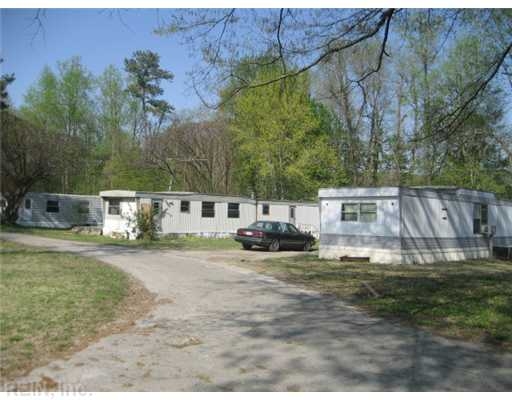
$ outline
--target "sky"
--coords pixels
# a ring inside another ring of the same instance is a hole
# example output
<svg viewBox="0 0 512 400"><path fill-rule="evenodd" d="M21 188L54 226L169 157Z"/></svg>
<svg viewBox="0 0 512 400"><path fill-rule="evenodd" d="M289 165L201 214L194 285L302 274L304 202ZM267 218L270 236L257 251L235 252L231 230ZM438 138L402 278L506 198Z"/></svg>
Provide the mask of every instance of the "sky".
<svg viewBox="0 0 512 400"><path fill-rule="evenodd" d="M103 10L58 9L46 10L42 18L43 29L36 34L38 25L33 22L37 10L23 9L3 9L1 13L1 56L5 61L0 65L3 73L15 73L16 80L9 88L9 95L15 107L19 107L27 90L38 78L43 68L47 65L56 70L57 62L79 55L87 69L95 75L99 75L110 63L123 69L123 60L137 50L151 50L161 55L161 67L170 71L176 76L172 82L163 84L164 92L163 98L168 101L179 111L200 106L200 100L188 86L187 72L192 71L195 61L185 46L179 44L176 38L157 36L153 31L169 11L143 10L131 10L121 11L119 15Z"/></svg>

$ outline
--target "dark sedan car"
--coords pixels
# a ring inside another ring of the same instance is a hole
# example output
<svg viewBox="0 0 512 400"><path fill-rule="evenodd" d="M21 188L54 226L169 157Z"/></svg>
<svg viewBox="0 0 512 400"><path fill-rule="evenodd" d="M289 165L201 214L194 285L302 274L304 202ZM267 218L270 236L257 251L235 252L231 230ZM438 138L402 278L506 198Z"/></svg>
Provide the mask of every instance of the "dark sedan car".
<svg viewBox="0 0 512 400"><path fill-rule="evenodd" d="M270 251L277 251L281 249L289 249L309 251L315 242L315 238L310 234L301 232L292 224L283 222L271 221L256 221L247 228L238 229L235 238L236 241L241 243L244 249L249 250L253 246L257 246L266 248Z"/></svg>

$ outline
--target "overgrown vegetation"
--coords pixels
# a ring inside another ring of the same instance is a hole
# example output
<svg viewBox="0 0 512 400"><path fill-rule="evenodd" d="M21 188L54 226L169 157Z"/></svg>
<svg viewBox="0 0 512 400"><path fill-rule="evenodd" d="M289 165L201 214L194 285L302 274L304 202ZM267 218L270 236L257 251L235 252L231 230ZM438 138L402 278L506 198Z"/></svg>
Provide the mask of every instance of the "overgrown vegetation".
<svg viewBox="0 0 512 400"><path fill-rule="evenodd" d="M142 207L136 212L135 216L136 222L136 226L138 233L137 239L143 240L150 241L157 239L157 223L155 219L158 211L150 205L146 207Z"/></svg>
<svg viewBox="0 0 512 400"><path fill-rule="evenodd" d="M399 319L404 322L447 336L492 344L512 351L512 263L503 261L479 260L416 266L412 265L385 265L321 260L314 256L301 256L292 258L278 258L268 259L251 266L260 272L274 276L279 279L326 293L333 294L380 316Z"/></svg>
<svg viewBox="0 0 512 400"><path fill-rule="evenodd" d="M0 371L3 379L18 375L61 354L78 343L96 335L100 327L116 318L121 304L129 293L130 282L127 276L119 270L95 260L66 253L54 252L39 248L33 248L0 240Z"/></svg>

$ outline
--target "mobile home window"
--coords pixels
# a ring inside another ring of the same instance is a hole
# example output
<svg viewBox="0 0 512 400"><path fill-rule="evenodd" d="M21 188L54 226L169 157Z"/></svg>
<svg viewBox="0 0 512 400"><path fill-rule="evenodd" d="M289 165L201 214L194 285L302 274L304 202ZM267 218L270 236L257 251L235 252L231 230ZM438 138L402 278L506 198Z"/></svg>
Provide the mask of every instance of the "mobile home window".
<svg viewBox="0 0 512 400"><path fill-rule="evenodd" d="M202 217L205 218L214 218L215 216L215 203L213 202L207 202L203 201L202 204Z"/></svg>
<svg viewBox="0 0 512 400"><path fill-rule="evenodd" d="M109 199L108 214L111 215L120 215L120 200L115 199L111 199L110 201Z"/></svg>
<svg viewBox="0 0 512 400"><path fill-rule="evenodd" d="M89 214L89 202L87 201L80 201L78 204L78 213L81 214Z"/></svg>
<svg viewBox="0 0 512 400"><path fill-rule="evenodd" d="M358 214L359 204L342 204L342 209L341 220L344 221L358 221Z"/></svg>
<svg viewBox="0 0 512 400"><path fill-rule="evenodd" d="M375 222L377 219L377 208L376 203L343 203L342 206L341 221L348 221L368 223Z"/></svg>
<svg viewBox="0 0 512 400"><path fill-rule="evenodd" d="M161 208L161 204L160 200L152 200L152 204L153 212L156 214L160 214Z"/></svg>
<svg viewBox="0 0 512 400"><path fill-rule="evenodd" d="M474 204L473 219L473 234L477 234L481 233L481 227L488 224L488 205L486 204Z"/></svg>
<svg viewBox="0 0 512 400"><path fill-rule="evenodd" d="M294 219L295 217L295 206L290 206L289 214L291 219Z"/></svg>
<svg viewBox="0 0 512 400"><path fill-rule="evenodd" d="M182 213L189 213L190 211L190 201L186 201L182 200L180 203L180 209Z"/></svg>
<svg viewBox="0 0 512 400"><path fill-rule="evenodd" d="M55 200L48 200L46 206L46 212L51 213L59 213L59 202Z"/></svg>
<svg viewBox="0 0 512 400"><path fill-rule="evenodd" d="M375 222L377 218L377 208L375 203L363 203L361 204L360 205L360 221L369 223L370 222Z"/></svg>
<svg viewBox="0 0 512 400"><path fill-rule="evenodd" d="M269 215L269 204L262 204L262 215Z"/></svg>
<svg viewBox="0 0 512 400"><path fill-rule="evenodd" d="M31 209L31 199L25 199L24 208L27 209Z"/></svg>
<svg viewBox="0 0 512 400"><path fill-rule="evenodd" d="M239 218L239 203L228 203L228 218Z"/></svg>

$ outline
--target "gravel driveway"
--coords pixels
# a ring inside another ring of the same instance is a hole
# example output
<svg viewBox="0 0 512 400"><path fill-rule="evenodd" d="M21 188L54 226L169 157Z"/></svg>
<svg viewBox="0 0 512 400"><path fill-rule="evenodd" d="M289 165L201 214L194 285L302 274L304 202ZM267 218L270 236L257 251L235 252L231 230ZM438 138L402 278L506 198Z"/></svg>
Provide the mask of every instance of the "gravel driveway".
<svg viewBox="0 0 512 400"><path fill-rule="evenodd" d="M339 300L301 289L226 263L226 257L265 257L269 253L226 251L202 252L155 251L93 245L14 234L0 233L1 238L94 257L117 266L139 279L157 296L158 304L151 314L128 331L107 337L64 360L57 360L20 379L20 383L38 382L44 375L63 385L90 391L123 391L130 390L173 391L266 391L385 391L396 390L475 391L512 390L512 354L500 354L480 346L441 338L377 318L372 318Z"/></svg>

